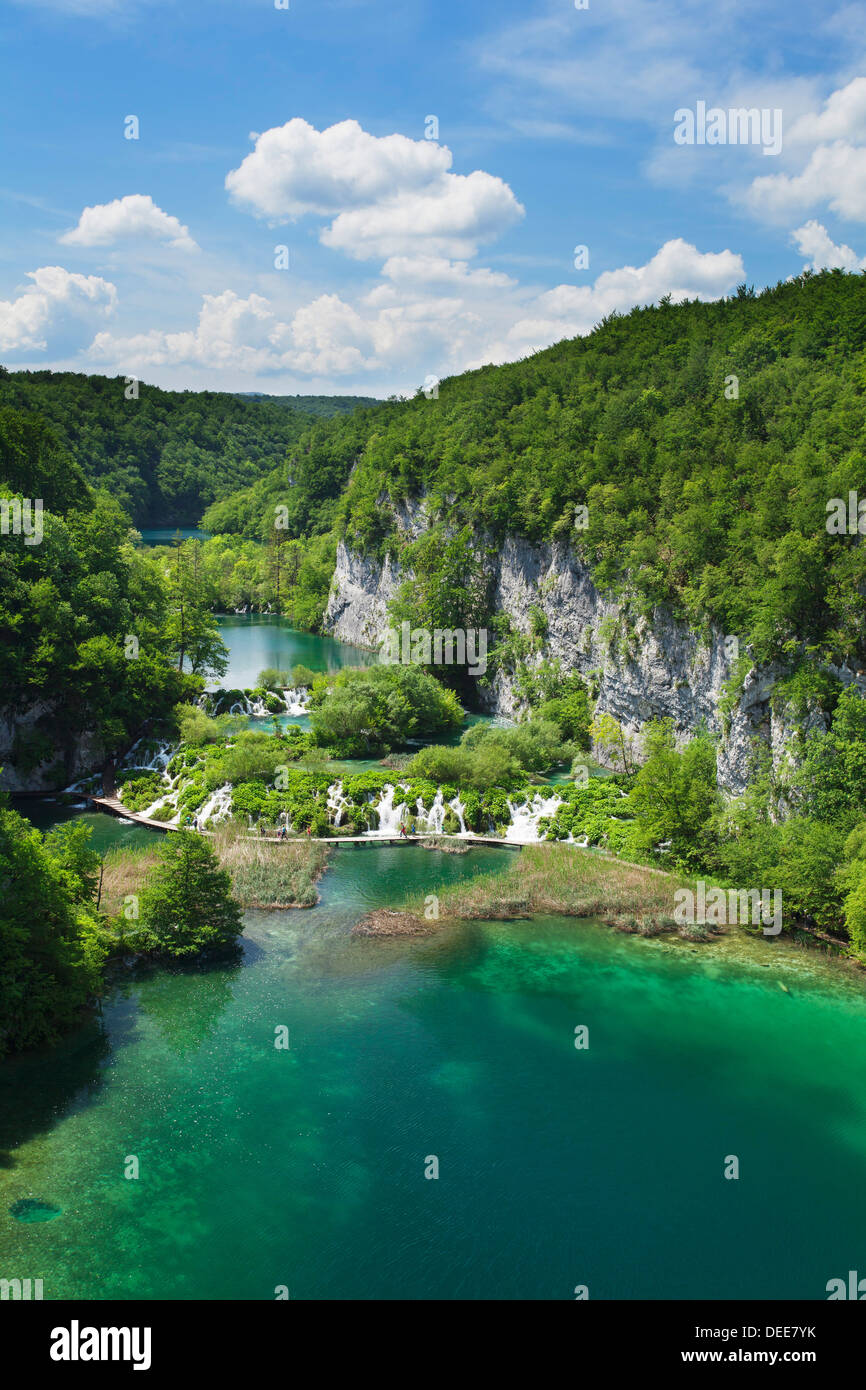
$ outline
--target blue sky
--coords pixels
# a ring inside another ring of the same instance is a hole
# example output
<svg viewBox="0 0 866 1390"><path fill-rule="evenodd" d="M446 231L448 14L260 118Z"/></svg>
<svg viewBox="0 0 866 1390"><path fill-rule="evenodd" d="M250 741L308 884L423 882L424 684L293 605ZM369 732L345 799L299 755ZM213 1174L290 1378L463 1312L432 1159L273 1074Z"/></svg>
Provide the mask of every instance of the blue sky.
<svg viewBox="0 0 866 1390"><path fill-rule="evenodd" d="M5 365L128 374L169 387L388 395L487 361L512 360L564 337L586 332L606 313L662 297L719 297L744 280L762 287L814 265L860 270L866 255L866 15L862 6L640 0L552 0L535 4L341 0L208 0L12 0L0 8L3 156L0 172L0 359ZM780 151L738 139L726 113L736 107L780 114ZM675 112L696 111L700 102L725 114L707 143L677 144ZM124 138L128 116L139 118L138 140ZM588 264L575 265L575 247L588 248ZM288 268L277 268L278 247L288 247Z"/></svg>

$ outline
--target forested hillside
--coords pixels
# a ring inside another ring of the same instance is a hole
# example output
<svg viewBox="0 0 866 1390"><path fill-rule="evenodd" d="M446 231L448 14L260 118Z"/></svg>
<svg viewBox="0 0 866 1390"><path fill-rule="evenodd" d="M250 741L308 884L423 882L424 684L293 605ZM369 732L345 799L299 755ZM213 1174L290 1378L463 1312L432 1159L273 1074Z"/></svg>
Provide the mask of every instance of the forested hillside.
<svg viewBox="0 0 866 1390"><path fill-rule="evenodd" d="M8 373L0 367L0 409L7 406L39 415L51 428L60 444L75 458L88 482L110 491L139 526L196 525L206 507L216 499L250 484L285 460L292 447L306 435L315 420L352 409L352 397L312 397L307 409L302 398L260 398L213 392L171 392L139 383L137 398L128 399L126 379L42 371Z"/></svg>
<svg viewBox="0 0 866 1390"><path fill-rule="evenodd" d="M285 461L250 485L211 505L204 515L203 526L214 533L240 535L248 539L266 539L273 529L276 506L285 507L284 529L287 536L320 535L333 529L340 498L349 480L352 469L371 440L376 438L382 422L392 419L403 409L400 403L387 402L328 420L315 421L288 451Z"/></svg>
<svg viewBox="0 0 866 1390"><path fill-rule="evenodd" d="M93 762L129 743L147 719L165 716L180 699L193 697L203 686L202 673L221 669L222 644L185 555L179 551L168 575L151 553L131 544L129 519L112 496L89 489L82 471L41 419L6 408L0 410L0 493L5 507L0 539L0 719L8 743L0 758L23 784L41 768L40 778L50 786L63 786L84 748ZM29 529L22 527L14 507L17 502L29 516ZM31 506L35 498L43 504L37 515Z"/></svg>
<svg viewBox="0 0 866 1390"><path fill-rule="evenodd" d="M382 496L398 501L425 491L430 512L498 542L509 532L535 541L565 539L591 565L597 585L630 590L643 612L663 600L696 628L710 620L751 644L756 659L768 658L804 641L827 655L858 651L863 640L866 549L826 532L827 500L866 485L866 277L837 271L803 276L757 295L744 287L729 300L660 305L610 317L589 337L566 341L516 364L486 368L441 382L436 400L423 397L378 411L339 509L338 526L352 547L381 554L402 544Z"/></svg>

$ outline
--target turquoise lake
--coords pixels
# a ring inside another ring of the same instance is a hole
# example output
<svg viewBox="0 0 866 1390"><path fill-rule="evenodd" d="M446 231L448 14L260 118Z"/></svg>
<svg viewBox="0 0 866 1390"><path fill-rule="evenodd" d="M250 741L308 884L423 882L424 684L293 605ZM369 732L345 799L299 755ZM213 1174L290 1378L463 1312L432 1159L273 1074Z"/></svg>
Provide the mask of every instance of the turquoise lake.
<svg viewBox="0 0 866 1390"><path fill-rule="evenodd" d="M756 943L754 960L616 934L591 922L553 921L471 924L410 943L352 937L349 928L370 908L409 895L416 906L441 883L479 868L496 872L507 850L445 856L409 846L336 852L314 910L248 914L243 961L203 971L159 973L114 988L100 1018L53 1049L0 1067L0 1266L5 1274L45 1279L45 1297L268 1299L284 1284L294 1299L570 1299L577 1284L588 1284L591 1298L823 1298L827 1279L862 1264L866 1230L863 1166L866 1159L866 1002L860 981L792 948ZM61 1210L54 1220L25 1223L11 1215L12 1204L29 1198ZM741 1160L738 1182L722 1177L730 1153ZM589 1049L574 1049L574 1029L589 1027ZM273 1047L279 1026L289 1028L290 1050ZM129 1155L139 1158L140 1178L123 1178ZM423 1177L430 1155L439 1159L439 1179Z"/></svg>
<svg viewBox="0 0 866 1390"><path fill-rule="evenodd" d="M289 671L297 664L307 665L314 670L335 670L347 665L369 665L377 658L370 651L329 638L293 629L279 615L257 614L219 614L220 633L229 650L230 660L229 668L218 684L225 688L250 688L256 685L259 672L268 667Z"/></svg>

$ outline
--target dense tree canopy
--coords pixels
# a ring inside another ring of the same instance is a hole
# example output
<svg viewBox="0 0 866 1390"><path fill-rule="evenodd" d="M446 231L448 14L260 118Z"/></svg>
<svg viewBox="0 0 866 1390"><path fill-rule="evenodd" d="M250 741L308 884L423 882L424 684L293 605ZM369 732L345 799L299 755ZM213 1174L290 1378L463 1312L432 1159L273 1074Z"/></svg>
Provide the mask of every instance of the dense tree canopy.
<svg viewBox="0 0 866 1390"><path fill-rule="evenodd" d="M112 493L139 526L195 525L209 503L251 483L284 462L294 446L304 439L315 420L353 409L367 398L331 397L294 398L244 396L215 392L172 392L139 383L137 396L130 397L127 379L47 371L7 372L0 369L0 410L10 407L42 417L67 455L74 458L87 481ZM5 458L0 454L0 474L14 481Z"/></svg>
<svg viewBox="0 0 866 1390"><path fill-rule="evenodd" d="M866 549L826 530L828 500L858 488L866 494L866 388L861 361L866 343L866 277L833 272L802 276L757 295L744 289L729 300L661 305L612 316L589 336L564 342L518 363L470 372L440 383L438 397L384 407L377 414L341 504L338 524L352 545L381 553L401 548L390 505L423 493L429 513L496 545L508 533L570 543L592 566L598 585L622 589L645 611L663 600L696 626L711 620L766 658L804 641L836 655L863 647Z"/></svg>
<svg viewBox="0 0 866 1390"><path fill-rule="evenodd" d="M12 527L0 536L0 709L20 715L40 706L44 711L35 722L21 723L14 753L16 765L25 771L53 756L60 756L59 778L63 778L62 757L67 741L84 730L96 735L110 750L130 737L146 718L167 713L177 701L200 690L202 682L179 670L170 629L173 606L168 586L147 554L130 543L128 521L115 500L103 493L92 493L44 425L11 412L0 412L0 457L12 471L9 481L0 474L0 496L11 497L18 491L25 500L44 496L40 539L32 544Z"/></svg>

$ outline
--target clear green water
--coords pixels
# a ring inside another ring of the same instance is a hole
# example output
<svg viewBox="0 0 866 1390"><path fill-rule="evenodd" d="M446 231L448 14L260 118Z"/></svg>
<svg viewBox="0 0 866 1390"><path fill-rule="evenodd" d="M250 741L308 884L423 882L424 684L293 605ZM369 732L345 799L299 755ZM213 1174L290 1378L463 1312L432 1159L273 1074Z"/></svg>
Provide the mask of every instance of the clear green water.
<svg viewBox="0 0 866 1390"><path fill-rule="evenodd" d="M114 989L99 1019L56 1048L0 1067L0 1275L44 1278L46 1297L269 1299L281 1283L302 1298L571 1298L575 1284L587 1283L592 1297L824 1297L828 1278L862 1266L866 1247L866 1002L861 981L779 943L702 949L626 937L574 920L472 924L411 943L351 938L350 925L372 906L433 892L446 879L504 863L507 850L445 856L405 847L338 851L314 911L249 915L243 963L187 973L159 973ZM51 1221L17 1221L8 1208L28 1198L60 1210ZM577 1052L572 1039L577 1024L589 1027L590 1048ZM728 1154L740 1156L740 1181L721 1176ZM290 1028L291 1051L274 1050L274 1029ZM127 1154L142 1164L138 1181L122 1177ZM426 1156L439 1157L440 1179L424 1179Z"/></svg>
<svg viewBox="0 0 866 1390"><path fill-rule="evenodd" d="M10 800L13 808L43 832L71 821L78 825L84 824L91 828L90 847L100 855L110 848L128 848L136 846L154 845L160 837L159 833L102 812L83 811L72 806L64 806L51 799L24 797L17 797Z"/></svg>

